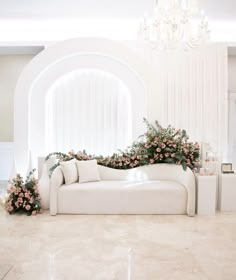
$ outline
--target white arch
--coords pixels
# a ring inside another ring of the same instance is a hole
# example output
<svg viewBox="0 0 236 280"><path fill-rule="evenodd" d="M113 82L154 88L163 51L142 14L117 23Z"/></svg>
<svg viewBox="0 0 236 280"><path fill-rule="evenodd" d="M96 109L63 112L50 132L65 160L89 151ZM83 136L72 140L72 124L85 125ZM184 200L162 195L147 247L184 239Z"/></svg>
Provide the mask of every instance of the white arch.
<svg viewBox="0 0 236 280"><path fill-rule="evenodd" d="M14 109L14 130L15 154L17 169L20 173L26 171L28 150L31 150L33 158L40 155L44 155L44 104L45 96L49 87L60 77L71 71L82 68L97 68L115 75L126 84L132 94L132 99L135 104L133 107L137 109L133 111L133 118L136 122L133 127L133 137L136 138L142 131L141 123L143 117L147 115L147 102L146 100L148 79L146 75L147 71L147 66L142 59L127 47L117 42L105 39L87 38L79 38L65 41L54 45L46 49L34 58L26 67L22 73L18 81L15 92Z"/></svg>

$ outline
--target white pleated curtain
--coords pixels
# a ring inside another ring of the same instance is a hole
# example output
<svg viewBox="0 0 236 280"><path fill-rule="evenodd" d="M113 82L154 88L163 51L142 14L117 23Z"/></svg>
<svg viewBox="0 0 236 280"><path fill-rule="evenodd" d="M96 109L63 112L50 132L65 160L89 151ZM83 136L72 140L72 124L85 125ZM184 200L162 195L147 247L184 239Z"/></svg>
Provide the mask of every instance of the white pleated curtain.
<svg viewBox="0 0 236 280"><path fill-rule="evenodd" d="M236 165L236 129L235 131L236 125L236 93L230 93L229 96L229 155L228 159L233 165L233 169L235 169Z"/></svg>
<svg viewBox="0 0 236 280"><path fill-rule="evenodd" d="M132 132L131 108L131 98L128 88L118 79L114 75L95 69L85 69L70 73L58 80L50 89L47 95L46 104L46 134L47 152L59 151L63 152L67 152L72 149L76 151L86 150L87 153L98 155L111 155L118 149L124 149L130 144Z"/></svg>
<svg viewBox="0 0 236 280"><path fill-rule="evenodd" d="M209 143L214 151L217 153L219 159L224 159L227 157L228 135L228 109L227 102L228 98L227 57L227 47L223 44L210 44L199 49L188 52L171 52L151 51L146 53L146 57L150 64L152 65L155 79L156 109L159 119L163 125L171 125L177 128L185 129L189 135L191 140L196 141Z"/></svg>

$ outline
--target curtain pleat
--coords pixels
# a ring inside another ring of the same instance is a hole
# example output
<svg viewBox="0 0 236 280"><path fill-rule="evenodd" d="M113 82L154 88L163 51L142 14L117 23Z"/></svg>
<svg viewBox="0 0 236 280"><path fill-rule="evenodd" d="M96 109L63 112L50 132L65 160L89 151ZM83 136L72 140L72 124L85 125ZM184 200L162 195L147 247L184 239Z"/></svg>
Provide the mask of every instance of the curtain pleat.
<svg viewBox="0 0 236 280"><path fill-rule="evenodd" d="M210 44L201 48L187 52L174 52L154 51L146 52L147 59L154 70L156 83L155 86L157 98L151 97L149 103L154 101L163 105L161 108L157 106L162 111L157 114L161 118L161 123L165 126L169 124L177 128L186 129L192 141L207 142L211 145L213 150L218 153L219 159L224 158L227 151L227 116L228 112L227 105L227 47L223 44Z"/></svg>
<svg viewBox="0 0 236 280"><path fill-rule="evenodd" d="M131 142L131 110L130 93L125 85L113 75L97 70L86 69L70 73L60 79L49 91L47 103L47 140L48 152L57 151L67 152L72 149L76 151L85 149L89 154L104 155L112 154L118 149L123 149Z"/></svg>

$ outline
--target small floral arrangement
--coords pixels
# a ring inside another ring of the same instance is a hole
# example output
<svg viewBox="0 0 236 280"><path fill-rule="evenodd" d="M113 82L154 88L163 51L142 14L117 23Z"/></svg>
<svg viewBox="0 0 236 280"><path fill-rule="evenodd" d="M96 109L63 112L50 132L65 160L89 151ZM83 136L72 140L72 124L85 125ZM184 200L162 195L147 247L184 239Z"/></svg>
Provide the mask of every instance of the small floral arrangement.
<svg viewBox="0 0 236 280"><path fill-rule="evenodd" d="M29 174L24 182L22 177L18 173L10 182L11 186L10 187L7 191L7 197L5 203L5 208L9 214L13 214L17 212L20 212L25 213L28 215L36 215L37 213L41 213L40 194L39 196L38 187L38 180L33 177L32 176L35 171L35 169L29 173Z"/></svg>
<svg viewBox="0 0 236 280"><path fill-rule="evenodd" d="M75 153L71 151L67 154L57 152L49 154L46 158L46 160L52 156L56 156L58 163L51 168L51 172L59 165L60 161L67 161L75 158L78 160L84 160L97 159L98 164L117 169L127 169L150 164L159 163L165 163L181 165L185 171L188 168L193 169L199 165L199 160L200 148L198 143L189 142L189 138L185 130L176 129L170 126L163 128L157 121L153 124L150 124L145 118L144 121L147 127L147 132L143 135L129 147L124 151L119 151L111 156L103 157L105 156L94 156L87 154L85 150L81 152Z"/></svg>

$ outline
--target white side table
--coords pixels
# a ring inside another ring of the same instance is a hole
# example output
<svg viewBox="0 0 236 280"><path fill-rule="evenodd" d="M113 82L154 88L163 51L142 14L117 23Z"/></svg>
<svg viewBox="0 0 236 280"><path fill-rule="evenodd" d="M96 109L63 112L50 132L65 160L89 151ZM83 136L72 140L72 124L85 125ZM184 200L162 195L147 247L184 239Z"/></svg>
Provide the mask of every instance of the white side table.
<svg viewBox="0 0 236 280"><path fill-rule="evenodd" d="M216 175L202 175L196 174L196 182L197 190L196 194L197 202L196 204L197 208L197 214L200 215L215 215L216 205L216 195L217 183L217 179Z"/></svg>
<svg viewBox="0 0 236 280"><path fill-rule="evenodd" d="M219 207L221 211L236 211L236 174L220 174L219 177Z"/></svg>

